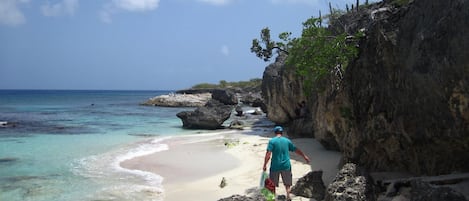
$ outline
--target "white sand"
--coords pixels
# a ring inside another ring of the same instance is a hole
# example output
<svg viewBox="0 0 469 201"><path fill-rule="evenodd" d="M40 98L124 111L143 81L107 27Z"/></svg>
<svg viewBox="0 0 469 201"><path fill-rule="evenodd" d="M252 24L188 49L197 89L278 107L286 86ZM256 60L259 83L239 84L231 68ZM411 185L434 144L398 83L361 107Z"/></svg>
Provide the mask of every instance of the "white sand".
<svg viewBox="0 0 469 201"><path fill-rule="evenodd" d="M188 198L197 198L197 200L216 200L236 194L247 195L257 192L259 184L265 152L268 141L273 134L252 135L252 130L245 130L229 134L223 134L216 138L203 136L197 137L200 142L193 142L193 138L188 140L174 139L167 142L170 146L168 151L160 152L126 161L121 164L124 168L151 171L164 177L165 201L173 201L188 200ZM324 170L323 179L326 185L331 182L338 170L338 164L341 156L339 152L326 151L315 139L293 139L294 144L310 157L311 163L306 165L303 159L293 153L292 158L293 183L311 170ZM224 142L239 140L239 144L231 147L224 146ZM277 189L277 195L285 194L285 190L282 184ZM227 180L227 185L223 188L218 187L223 177ZM311 199L296 197L292 195L293 200L309 200Z"/></svg>

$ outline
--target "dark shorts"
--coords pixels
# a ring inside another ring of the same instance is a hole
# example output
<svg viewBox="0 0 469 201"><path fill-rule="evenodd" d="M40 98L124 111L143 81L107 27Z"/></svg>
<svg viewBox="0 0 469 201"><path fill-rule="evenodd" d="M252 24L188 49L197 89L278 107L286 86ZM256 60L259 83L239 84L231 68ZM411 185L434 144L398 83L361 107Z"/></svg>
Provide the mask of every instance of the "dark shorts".
<svg viewBox="0 0 469 201"><path fill-rule="evenodd" d="M293 185L292 184L292 174L291 170L284 170L280 171L271 171L269 176L270 178L278 188L279 184L279 178L280 174L282 176L282 180L284 184L284 185L289 186Z"/></svg>

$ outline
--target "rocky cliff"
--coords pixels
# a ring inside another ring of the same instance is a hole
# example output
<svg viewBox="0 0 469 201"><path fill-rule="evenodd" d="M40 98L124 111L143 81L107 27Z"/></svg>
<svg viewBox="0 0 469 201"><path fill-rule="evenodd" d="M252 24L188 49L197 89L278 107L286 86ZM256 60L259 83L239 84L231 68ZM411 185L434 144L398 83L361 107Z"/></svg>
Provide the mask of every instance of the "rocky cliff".
<svg viewBox="0 0 469 201"><path fill-rule="evenodd" d="M343 23L335 28L351 32L361 29L365 30L366 35L360 43L360 52L358 58L352 62L346 70L344 79L340 88L331 87L320 93L314 93L309 97L304 96L301 81L292 70L283 65L284 57L279 57L276 62L268 66L264 73L262 91L267 108L268 118L279 124L289 125L288 134L296 136L314 136L329 149L336 149L343 152L345 161L355 162L373 171L407 171L417 174L432 174L449 173L455 171L469 172L469 91L469 0L421 0L397 1L389 0L366 7L360 7L359 11L350 12L341 18ZM298 118L294 111L301 100L306 100L309 112L306 117Z"/></svg>

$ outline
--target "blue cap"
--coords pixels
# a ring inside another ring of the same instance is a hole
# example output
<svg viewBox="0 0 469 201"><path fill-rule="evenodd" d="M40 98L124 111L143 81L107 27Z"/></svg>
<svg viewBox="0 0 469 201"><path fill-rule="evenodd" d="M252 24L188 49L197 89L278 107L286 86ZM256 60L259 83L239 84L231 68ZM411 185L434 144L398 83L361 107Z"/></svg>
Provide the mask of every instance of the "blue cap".
<svg viewBox="0 0 469 201"><path fill-rule="evenodd" d="M279 132L283 132L283 128L280 126L276 126L274 127L274 131L275 133Z"/></svg>

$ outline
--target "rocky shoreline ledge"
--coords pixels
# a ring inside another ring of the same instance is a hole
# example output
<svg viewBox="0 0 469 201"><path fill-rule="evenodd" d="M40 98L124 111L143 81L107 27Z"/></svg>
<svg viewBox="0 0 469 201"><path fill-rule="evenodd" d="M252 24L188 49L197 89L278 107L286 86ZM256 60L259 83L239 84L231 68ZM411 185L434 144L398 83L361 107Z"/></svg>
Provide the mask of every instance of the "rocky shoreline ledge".
<svg viewBox="0 0 469 201"><path fill-rule="evenodd" d="M167 94L154 97L141 104L142 105L151 106L174 107L199 107L204 105L211 99L212 95L211 93L186 94L172 93L168 94Z"/></svg>
<svg viewBox="0 0 469 201"><path fill-rule="evenodd" d="M179 90L173 93L166 94L150 98L146 101L140 104L147 106L174 107L201 107L205 105L210 100L215 96L214 100L219 98L222 103L230 105L235 105L239 103L249 105L255 107L261 107L265 112L265 105L262 98L260 90L244 90L239 88L237 89L189 89ZM227 98L221 97L223 96Z"/></svg>

